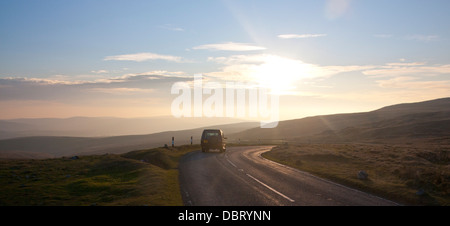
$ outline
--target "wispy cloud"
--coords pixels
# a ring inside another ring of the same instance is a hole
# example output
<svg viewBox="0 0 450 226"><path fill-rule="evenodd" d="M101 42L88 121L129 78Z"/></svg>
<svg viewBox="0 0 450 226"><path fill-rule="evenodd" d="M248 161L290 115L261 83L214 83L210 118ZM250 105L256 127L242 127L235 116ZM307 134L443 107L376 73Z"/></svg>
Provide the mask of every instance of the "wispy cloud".
<svg viewBox="0 0 450 226"><path fill-rule="evenodd" d="M117 88L95 88L89 89L86 91L91 92L102 93L118 95L129 95L143 93L141 94L148 93L154 93L155 91L155 89L150 89L134 88L121 87Z"/></svg>
<svg viewBox="0 0 450 226"><path fill-rule="evenodd" d="M197 50L203 50L201 49L208 50L212 50L231 51L251 51L264 50L267 48L259 46L247 43L241 43L227 42L227 43L207 44L193 47L192 49Z"/></svg>
<svg viewBox="0 0 450 226"><path fill-rule="evenodd" d="M385 65L389 66L419 66L426 65L426 62L405 62L405 60L401 59L404 60L400 62L388 63Z"/></svg>
<svg viewBox="0 0 450 226"><path fill-rule="evenodd" d="M154 70L156 71L152 71L137 73L129 73L122 76L121 78L129 79L129 78L137 76L150 76L149 79L153 79L170 78L191 78L193 77L189 75L182 71L176 71L158 70Z"/></svg>
<svg viewBox="0 0 450 226"><path fill-rule="evenodd" d="M424 42L429 42L438 41L442 38L438 35L432 35L420 34L406 35L402 35L384 34L375 34L374 37L379 38L387 39L391 38L395 38L399 40L408 40Z"/></svg>
<svg viewBox="0 0 450 226"><path fill-rule="evenodd" d="M96 74L100 74L109 73L109 71L107 70L92 70L91 72Z"/></svg>
<svg viewBox="0 0 450 226"><path fill-rule="evenodd" d="M442 90L447 91L447 94L450 89L450 82L448 81L442 80L434 81L420 80L420 78L409 76L400 76L402 77L397 77L381 80L377 80L376 82L380 87L385 88L397 89L410 90L436 90L434 91Z"/></svg>
<svg viewBox="0 0 450 226"><path fill-rule="evenodd" d="M417 34L413 35L409 35L405 37L405 39L410 40L412 40L426 42L438 41L440 38L440 36L436 35L430 35Z"/></svg>
<svg viewBox="0 0 450 226"><path fill-rule="evenodd" d="M277 36L277 37L283 39L297 39L310 38L323 37L328 35L326 34L282 34Z"/></svg>
<svg viewBox="0 0 450 226"><path fill-rule="evenodd" d="M166 24L159 26L159 27L166 30L175 31L182 32L180 31L185 31L185 29L171 24Z"/></svg>
<svg viewBox="0 0 450 226"><path fill-rule="evenodd" d="M165 99L160 90L169 89L171 81L167 79L147 79L152 76L135 76L119 79L101 79L94 81L84 81L72 82L61 80L55 80L44 78L0 78L0 106L1 104L0 114L3 118L32 117L73 117L74 115L99 116L114 116L119 111L123 111L123 117L127 115L124 109L128 112L128 115L137 114L143 116L150 114L156 109L164 110L159 100Z"/></svg>
<svg viewBox="0 0 450 226"><path fill-rule="evenodd" d="M413 90L423 90L424 87L432 89L439 89L441 93L448 93L450 89L450 83L445 80L445 76L450 74L450 65L446 64L430 64L426 62L407 62L404 58L397 62L392 62L380 65L322 65L306 63L300 60L288 58L270 54L251 54L247 55L234 55L226 57L210 57L208 60L224 65L218 70L204 74L213 78L218 79L243 82L261 82L262 85L277 86L291 95L296 95L298 88L304 86L307 82L322 81L327 81L328 78L348 73L360 73L361 76L366 76L368 82L372 82L379 87L385 89L389 88L394 89L407 89L409 85Z"/></svg>
<svg viewBox="0 0 450 226"><path fill-rule="evenodd" d="M170 85L177 81L192 80L181 72L157 71L151 71L143 73L128 74L116 77L104 78L93 80L79 80L75 81L53 78L26 78L16 77L0 78L0 101L15 100L54 100L64 102L74 102L97 99L109 99L111 94L121 95L133 95L137 98L148 98L148 94L157 95L161 95L165 92L155 92L158 90L170 89ZM95 92L97 95L93 96L91 92Z"/></svg>
<svg viewBox="0 0 450 226"><path fill-rule="evenodd" d="M401 76L401 77L413 75L429 76L433 76L445 74L450 74L450 65L430 65L425 62L413 62L409 63L405 62L399 63L387 63L386 65L382 65L363 71L363 74L374 77L397 77Z"/></svg>
<svg viewBox="0 0 450 226"><path fill-rule="evenodd" d="M155 60L163 60L175 62L183 62L183 58L181 57L168 55L164 55L153 53L146 52L144 53L128 54L120 55L108 56L103 59L106 61L134 61L139 62Z"/></svg>
<svg viewBox="0 0 450 226"><path fill-rule="evenodd" d="M87 83L90 83L90 81L68 80L67 77L69 76L65 76L57 75L59 76L54 76L47 78L37 78L15 77L8 77L0 78L0 85L7 85L8 87L13 86L17 84L26 84L31 86L34 85L38 86L53 85L75 85Z"/></svg>
<svg viewBox="0 0 450 226"><path fill-rule="evenodd" d="M352 71L359 71L371 68L374 66L323 66L308 63L298 60L271 54L252 54L250 55L235 55L227 57L211 57L207 60L225 65L220 70L211 72L205 74L213 78L221 80L243 82L256 83L263 86L271 88L276 93L284 95L304 95L304 92L298 92L295 87L300 83L316 79L326 78L340 73Z"/></svg>
<svg viewBox="0 0 450 226"><path fill-rule="evenodd" d="M344 72L361 71L372 69L376 67L372 65L357 65L335 66L322 66L320 65L307 63L300 60L293 59L271 54L252 54L250 55L235 55L227 57L211 57L207 60L226 65L219 71L209 73L209 75L213 75L219 78L242 80L249 79L247 80L255 79L248 75L260 76L258 74L264 74L268 76L277 77L281 80L285 77L293 78L295 80L299 80L309 78L327 77Z"/></svg>

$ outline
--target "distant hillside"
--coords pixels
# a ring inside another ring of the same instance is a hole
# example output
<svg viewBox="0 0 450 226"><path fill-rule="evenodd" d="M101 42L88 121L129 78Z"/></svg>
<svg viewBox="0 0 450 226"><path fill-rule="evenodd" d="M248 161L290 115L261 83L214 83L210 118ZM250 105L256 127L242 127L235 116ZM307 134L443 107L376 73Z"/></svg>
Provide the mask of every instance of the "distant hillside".
<svg viewBox="0 0 450 226"><path fill-rule="evenodd" d="M192 129L202 127L213 125L232 124L246 121L230 118L175 118L171 116L162 116L160 117L138 118L119 118L97 117L50 118L22 119L0 120L0 139L5 139L21 137L38 136L60 136L83 137L102 137L128 135L150 134L167 131Z"/></svg>
<svg viewBox="0 0 450 226"><path fill-rule="evenodd" d="M442 98L428 101L413 103L408 103L400 104L384 107L374 112L382 113L386 115L393 116L397 115L398 116L407 114L411 113L415 113L438 112L446 112L450 111L450 98Z"/></svg>
<svg viewBox="0 0 450 226"><path fill-rule="evenodd" d="M280 122L277 128L269 129L253 128L230 136L234 139L238 138L243 140L285 139L289 141L308 142L363 142L367 141L374 142L408 142L422 140L441 141L450 140L450 98L445 98L423 102L394 105L370 112L317 116L285 121Z"/></svg>
<svg viewBox="0 0 450 226"><path fill-rule="evenodd" d="M132 135L93 138L85 137L46 136L14 138L4 140L0 140L0 158L32 158L36 159L77 155L83 155L111 153L119 154L134 150L145 149L164 146L165 143L170 146L172 137L175 137L175 145L190 144L190 137L193 136L193 142L198 145L202 131L206 128L221 128L225 134L229 134L238 132L258 126L260 123L252 122L230 124L204 127L194 129L177 131L169 131L146 135Z"/></svg>
<svg viewBox="0 0 450 226"><path fill-rule="evenodd" d="M329 115L317 116L279 122L278 127L271 129L261 129L258 122L248 122L228 124L213 126L200 126L194 129L171 131L170 126L161 126L167 131L145 135L135 135L100 137L71 137L61 134L57 136L44 136L26 137L0 140L0 158L43 158L79 155L113 153L124 153L129 151L164 146L164 144L171 145L171 139L174 135L176 145L189 144L191 135L193 138L193 142L198 144L202 130L206 128L221 128L225 133L229 142L242 141L277 140L285 140L289 142L365 142L388 143L404 143L429 142L450 144L450 98L445 98L417 103L402 104L385 107L371 112ZM23 121L8 121L4 125L8 127L19 128L25 126ZM153 125L143 125L148 128ZM167 123L167 121L161 120L161 122Z"/></svg>

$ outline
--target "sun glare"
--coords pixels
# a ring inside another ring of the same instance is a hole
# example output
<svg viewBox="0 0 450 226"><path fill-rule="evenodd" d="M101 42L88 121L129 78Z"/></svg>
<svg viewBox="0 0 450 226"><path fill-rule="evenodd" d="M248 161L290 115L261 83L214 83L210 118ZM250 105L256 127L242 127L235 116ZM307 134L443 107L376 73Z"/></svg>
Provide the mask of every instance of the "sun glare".
<svg viewBox="0 0 450 226"><path fill-rule="evenodd" d="M296 83L301 80L307 78L313 77L315 72L314 66L301 62L303 61L294 60L278 56L268 55L264 56L263 63L254 67L251 71L251 77L254 81L259 83L260 85L271 89L272 93L281 94L288 94L294 91L296 87Z"/></svg>

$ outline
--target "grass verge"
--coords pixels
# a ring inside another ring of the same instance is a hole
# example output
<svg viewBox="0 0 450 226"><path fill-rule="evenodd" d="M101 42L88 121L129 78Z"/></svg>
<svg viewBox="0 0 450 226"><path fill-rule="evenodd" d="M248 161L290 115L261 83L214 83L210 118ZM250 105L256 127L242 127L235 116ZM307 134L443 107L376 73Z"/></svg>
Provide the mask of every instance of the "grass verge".
<svg viewBox="0 0 450 226"><path fill-rule="evenodd" d="M189 152L199 149L199 145L188 145L172 148L157 148L146 150L134 151L120 155L113 154L90 156L81 156L77 159L65 158L37 160L0 160L0 205L7 206L71 206L102 205L111 206L120 205L179 206L183 205L178 182L178 162L180 157Z"/></svg>
<svg viewBox="0 0 450 226"><path fill-rule="evenodd" d="M307 144L303 145L281 145L262 155L266 158L339 183L407 205L450 205L450 151L449 147L435 146L421 147L386 145L356 144ZM357 175L362 169L370 176L365 180L358 179Z"/></svg>

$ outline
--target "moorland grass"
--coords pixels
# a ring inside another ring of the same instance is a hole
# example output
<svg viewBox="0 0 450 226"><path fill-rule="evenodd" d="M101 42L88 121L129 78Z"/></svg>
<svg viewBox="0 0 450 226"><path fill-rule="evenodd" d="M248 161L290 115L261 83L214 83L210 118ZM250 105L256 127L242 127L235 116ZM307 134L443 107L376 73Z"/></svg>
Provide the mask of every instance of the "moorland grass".
<svg viewBox="0 0 450 226"><path fill-rule="evenodd" d="M188 145L172 148L157 148L145 150L134 151L120 155L112 154L85 156L79 156L79 158L61 158L38 160L0 160L0 205L5 206L72 206L105 205L160 206L183 205L178 182L178 161L180 157L191 151L200 149L198 145Z"/></svg>
<svg viewBox="0 0 450 226"><path fill-rule="evenodd" d="M264 157L269 159L330 180L352 187L407 205L450 205L450 151L448 147L436 146L426 146L422 147L395 145L367 144L304 144L300 145L282 145L274 148L270 151L263 154ZM369 176L366 180L358 179L357 175L360 170L367 172Z"/></svg>

